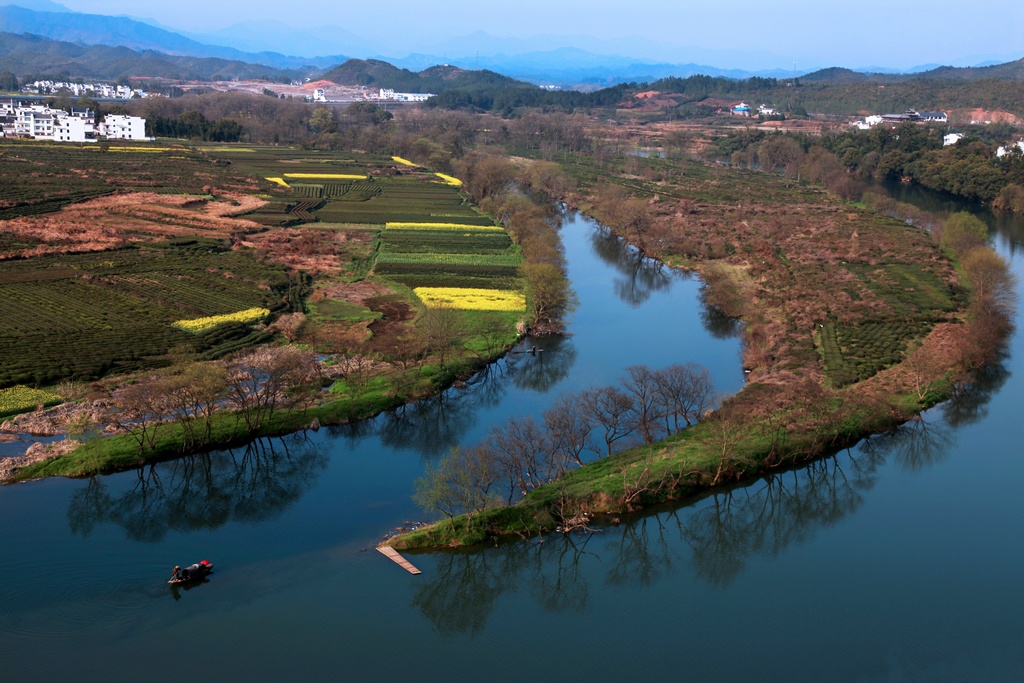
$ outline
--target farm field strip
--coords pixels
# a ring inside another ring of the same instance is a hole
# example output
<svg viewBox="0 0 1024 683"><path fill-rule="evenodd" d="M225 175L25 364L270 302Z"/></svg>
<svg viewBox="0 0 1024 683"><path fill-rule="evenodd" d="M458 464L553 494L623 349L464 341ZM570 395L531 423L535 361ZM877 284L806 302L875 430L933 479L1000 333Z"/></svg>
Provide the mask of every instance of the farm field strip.
<svg viewBox="0 0 1024 683"><path fill-rule="evenodd" d="M261 320L270 314L269 308L251 308L232 313L214 316L174 321L173 326L188 332L197 333L204 332L224 323L230 322L253 323Z"/></svg>
<svg viewBox="0 0 1024 683"><path fill-rule="evenodd" d="M508 290L463 288L421 287L414 290L416 294L428 307L447 306L463 310L507 311L514 312L526 311L526 298L520 291Z"/></svg>
<svg viewBox="0 0 1024 683"><path fill-rule="evenodd" d="M412 231L416 230L437 231L453 231L469 233L474 232L504 232L504 227L493 225L480 225L463 223L447 222L401 222L393 221L385 223L385 230L399 230Z"/></svg>
<svg viewBox="0 0 1024 683"><path fill-rule="evenodd" d="M283 173L282 175L286 178L315 179L351 180L359 180L366 179L366 174L342 174L320 173Z"/></svg>
<svg viewBox="0 0 1024 683"><path fill-rule="evenodd" d="M377 264L432 264L478 266L505 266L518 269L522 262L522 257L512 253L502 254L452 253L438 252L428 253L420 252L412 253L406 252L402 253L387 252L378 254Z"/></svg>

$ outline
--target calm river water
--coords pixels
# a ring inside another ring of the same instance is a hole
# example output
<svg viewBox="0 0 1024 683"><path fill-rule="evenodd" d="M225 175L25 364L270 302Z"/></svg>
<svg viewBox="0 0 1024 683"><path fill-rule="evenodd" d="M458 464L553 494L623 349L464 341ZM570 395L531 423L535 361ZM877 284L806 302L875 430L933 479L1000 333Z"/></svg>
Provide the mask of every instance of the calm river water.
<svg viewBox="0 0 1024 683"><path fill-rule="evenodd" d="M628 365L693 361L710 368L719 391L736 391L743 385L736 325L701 306L698 282L638 260L582 218L568 217L563 230L573 283L581 301L569 339L535 342L545 354L513 354L466 387L349 428L328 430L91 480L51 480L0 488L0 675L3 681L102 680L378 680L397 675L414 680L721 680L836 681L1022 680L1024 676L1024 459L1020 445L1020 405L1024 405L1021 336L1014 336L1006 359L961 400L930 410L923 424L865 442L828 460L640 518L587 538L555 538L463 552L418 553L409 557L424 573L411 577L371 549L380 537L405 521L423 517L409 498L424 465L455 444L475 442L508 416L541 413L559 394L616 381ZM218 566L208 583L177 592L164 584L172 566L204 558ZM1024 227L1003 224L994 241L1024 276Z"/></svg>

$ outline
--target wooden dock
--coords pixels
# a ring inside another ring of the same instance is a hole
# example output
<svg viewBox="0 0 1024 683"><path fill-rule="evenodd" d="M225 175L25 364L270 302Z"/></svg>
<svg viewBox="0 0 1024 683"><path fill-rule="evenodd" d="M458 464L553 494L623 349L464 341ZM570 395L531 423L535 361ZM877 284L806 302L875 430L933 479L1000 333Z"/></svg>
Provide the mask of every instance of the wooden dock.
<svg viewBox="0 0 1024 683"><path fill-rule="evenodd" d="M377 550L397 564L405 569L410 573L416 575L421 574L421 571L414 566L403 557L400 553L389 546L378 546Z"/></svg>

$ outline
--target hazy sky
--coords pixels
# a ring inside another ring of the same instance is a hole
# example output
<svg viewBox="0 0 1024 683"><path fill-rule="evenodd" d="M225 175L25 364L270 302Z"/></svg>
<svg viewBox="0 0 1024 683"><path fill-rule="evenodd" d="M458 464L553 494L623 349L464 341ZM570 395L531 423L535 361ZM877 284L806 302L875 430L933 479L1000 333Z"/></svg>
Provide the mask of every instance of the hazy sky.
<svg viewBox="0 0 1024 683"><path fill-rule="evenodd" d="M519 0L515 2L400 0L365 2L354 0L158 0L56 0L76 11L154 19L168 27L202 33L249 20L273 20L292 26L337 26L360 36L371 45L379 45L379 55L426 51L449 39L482 30L501 38L525 39L535 36L592 36L598 39L594 51L606 53L621 40L620 54L690 62L697 53L707 54L706 63L751 68L758 64L727 64L722 61L758 62L762 54L764 68L792 66L792 61L821 65L906 67L927 63L955 63L1001 57L1012 59L1024 57L1024 3L1017 0L918 0L878 3L843 0L789 0L777 3L755 0L698 1L688 0ZM583 48L578 39L566 41ZM548 49L560 46L548 40Z"/></svg>

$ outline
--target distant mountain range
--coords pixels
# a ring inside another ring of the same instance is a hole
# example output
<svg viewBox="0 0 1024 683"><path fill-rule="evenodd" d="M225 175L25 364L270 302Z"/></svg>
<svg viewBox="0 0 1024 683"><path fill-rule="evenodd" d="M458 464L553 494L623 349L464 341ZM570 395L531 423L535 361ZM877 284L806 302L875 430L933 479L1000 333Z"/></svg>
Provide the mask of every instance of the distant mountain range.
<svg viewBox="0 0 1024 683"><path fill-rule="evenodd" d="M250 21L217 31L185 35L138 19L74 12L50 0L7 0L13 4L0 6L0 70L10 70L17 75L65 73L75 77L114 78L140 75L198 79L267 77L271 79L328 77L349 84L374 84L401 90L434 92L455 87L501 86L505 78L591 91L625 82L650 82L670 76L684 77L696 74L742 79L752 76L782 78L797 76L808 82L878 80L902 80L912 76L880 67L855 70L835 67L807 73L781 69L754 71L718 68L698 63L671 63L612 54L599 54L577 47L537 50L546 40L501 40L482 32L437 44L443 54L412 54L399 58L355 60L346 66L347 56L329 52L342 45L346 54L374 55L380 48L368 39L336 27L316 26L297 31L275 22ZM972 67L924 66L915 68L914 78L973 79L987 78L1024 80L1024 59L1009 63ZM508 54L472 54L473 48L501 45ZM286 54L297 45L307 51L324 50L328 53L313 57ZM448 71L431 71L438 64L459 66ZM447 49L458 49L461 56L448 57ZM465 75L483 69L479 76Z"/></svg>
<svg viewBox="0 0 1024 683"><path fill-rule="evenodd" d="M183 80L229 80L234 78L247 79L288 80L300 76L300 72L285 71L243 61L167 54L151 50L136 51L122 46L89 45L51 40L29 34L0 33L0 71L10 71L22 80L27 76L51 76L71 79L75 78L113 80L144 77Z"/></svg>
<svg viewBox="0 0 1024 683"><path fill-rule="evenodd" d="M215 58L270 66L281 69L324 68L344 61L347 56L335 55L311 59L303 57L292 57L274 52L247 52L229 47L205 44L171 31L129 18L61 11L38 11L14 5L0 6L0 25L6 33L27 33L62 42L124 47L136 50L154 50L170 55Z"/></svg>

